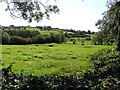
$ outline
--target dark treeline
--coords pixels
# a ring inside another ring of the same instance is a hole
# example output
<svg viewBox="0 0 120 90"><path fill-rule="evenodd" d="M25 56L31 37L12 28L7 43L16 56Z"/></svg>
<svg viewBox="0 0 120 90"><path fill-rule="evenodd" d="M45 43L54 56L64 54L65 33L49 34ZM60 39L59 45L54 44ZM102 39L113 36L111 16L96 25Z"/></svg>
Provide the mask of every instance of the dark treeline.
<svg viewBox="0 0 120 90"><path fill-rule="evenodd" d="M61 43L65 41L65 37L63 33L61 31L59 34L51 33L48 35L41 35L41 33L40 32L36 30L32 30L18 29L12 29L8 28L10 29L1 29L2 31L2 44L37 44L52 43Z"/></svg>
<svg viewBox="0 0 120 90"><path fill-rule="evenodd" d="M21 44L19 45L24 44L22 45L27 44L38 44L53 43L60 43L65 42L66 39L64 38L85 38L87 40L91 40L91 35L89 34L94 34L94 32L89 31L91 30L85 31L77 31L70 29L71 30L65 29L60 29L56 28L55 30L59 32L60 33L51 33L48 35L43 35L39 32L42 30L43 32L43 30L47 32L47 31L52 30L54 29L46 29L46 27L45 27L42 29L41 30L39 26L38 28L37 26L38 30L33 30L37 27L30 27L28 28L32 28L34 29L32 30L28 30L26 29L27 27L16 27L12 25L8 27L3 27L0 29L2 32L2 44Z"/></svg>
<svg viewBox="0 0 120 90"><path fill-rule="evenodd" d="M115 35L114 35L106 30L104 31L100 31L95 34L92 39L92 41L94 44L95 45L110 45L118 43L117 42L117 37L116 39L117 34Z"/></svg>
<svg viewBox="0 0 120 90"><path fill-rule="evenodd" d="M38 27L29 27L29 28L33 28L33 30L29 30L25 29L28 27L23 26L19 27L16 27L12 25L8 27L4 27L4 26L0 29L2 32L2 44L24 44L22 45L27 44L37 44L54 43L61 43L66 41L65 37L66 38L71 38L69 39L78 38L85 38L85 40L92 40L93 44L96 45L104 45L102 44L110 45L117 42L117 37L116 39L117 33L114 35L114 34L109 32L109 31L105 29L106 30L102 30L98 32L91 32L90 30L86 31L84 31L78 30L78 31L71 29L66 29L52 28L47 26L41 27L41 28L37 26ZM43 31L49 32L51 30L55 30L59 32L58 34L56 33L51 33L48 35L43 35L39 32L42 30ZM96 24L97 27L98 26L100 25L98 24L97 24L98 23L100 22L99 20ZM38 30L34 30L34 28L38 28Z"/></svg>
<svg viewBox="0 0 120 90"><path fill-rule="evenodd" d="M87 33L87 31L83 31L77 30L79 31L71 30L64 30L66 31L65 36L68 38L76 38L74 37L83 38L89 37L91 36L87 34L94 34L96 32L91 32L89 29ZM69 33L70 32L72 33Z"/></svg>

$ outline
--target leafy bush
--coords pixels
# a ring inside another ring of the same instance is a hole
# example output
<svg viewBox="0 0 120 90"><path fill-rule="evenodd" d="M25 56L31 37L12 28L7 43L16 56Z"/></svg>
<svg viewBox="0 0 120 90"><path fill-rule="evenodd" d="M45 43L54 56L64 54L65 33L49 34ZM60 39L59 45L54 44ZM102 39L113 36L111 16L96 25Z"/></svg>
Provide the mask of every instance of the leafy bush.
<svg viewBox="0 0 120 90"><path fill-rule="evenodd" d="M26 38L34 37L40 34L37 30L30 30L32 31L28 30L23 30L19 29L19 30L14 29L10 30L12 29L8 30L10 29L6 30L3 31L7 32L10 36L17 36L21 37Z"/></svg>
<svg viewBox="0 0 120 90"><path fill-rule="evenodd" d="M53 43L61 43L61 36L59 34L55 34L51 33L50 36L52 44Z"/></svg>
<svg viewBox="0 0 120 90"><path fill-rule="evenodd" d="M84 46L85 42L85 40L83 39L81 39L81 45Z"/></svg>
<svg viewBox="0 0 120 90"><path fill-rule="evenodd" d="M88 88L85 84L87 83L85 82L84 82L82 78L77 76L72 75L66 76L62 76L55 74L43 76L38 77L30 75L31 76L26 76L26 77L22 75L22 72L21 75L14 74L11 69L11 66L13 65L11 65L7 68L2 69L3 73L3 78L4 82L3 80L2 90L76 90L80 89L83 90L87 90Z"/></svg>
<svg viewBox="0 0 120 90"><path fill-rule="evenodd" d="M115 50L108 49L104 49L99 51L98 52L91 56L91 60L94 64L94 70L95 68L94 72L94 76L97 77L96 81L100 83L98 85L102 86L102 88L106 88L110 90L119 90L120 86L120 72L119 74L120 68L120 52L115 51Z"/></svg>
<svg viewBox="0 0 120 90"><path fill-rule="evenodd" d="M10 44L10 36L7 32L3 32L2 35L2 44Z"/></svg>
<svg viewBox="0 0 120 90"><path fill-rule="evenodd" d="M91 40L91 37L86 37L85 40Z"/></svg>
<svg viewBox="0 0 120 90"><path fill-rule="evenodd" d="M13 44L37 44L52 43L60 43L65 42L65 38L64 33L60 32L60 34L56 34L52 33L49 35L41 35L39 31L35 30L28 30L22 29L10 28L12 29L8 28L6 29L4 29L3 32L4 32L3 37L3 44L10 44L8 43ZM10 39L11 37L11 41Z"/></svg>
<svg viewBox="0 0 120 90"><path fill-rule="evenodd" d="M41 36L43 35L38 34L40 35L35 36L32 41L34 44L41 44L45 43L45 41L44 37Z"/></svg>
<svg viewBox="0 0 120 90"><path fill-rule="evenodd" d="M31 42L30 39L20 37L16 36L12 36L10 40L10 44L19 44L17 45L21 44L19 45L23 44L27 44Z"/></svg>
<svg viewBox="0 0 120 90"><path fill-rule="evenodd" d="M50 35L44 35L44 40L45 38L44 42L47 43L52 43L52 41Z"/></svg>
<svg viewBox="0 0 120 90"><path fill-rule="evenodd" d="M106 71L110 69L115 69L116 71L116 68L120 67L120 53L114 50L108 49L105 49L101 50L96 53L94 53L96 54L91 56L91 61L94 63L95 69L101 71L99 72L103 72ZM113 71L115 70L111 70ZM109 73L111 73L110 71Z"/></svg>
<svg viewBox="0 0 120 90"><path fill-rule="evenodd" d="M76 44L76 40L74 38L73 40L73 44Z"/></svg>
<svg viewBox="0 0 120 90"><path fill-rule="evenodd" d="M96 35L92 37L92 42L95 46L97 43L97 36Z"/></svg>

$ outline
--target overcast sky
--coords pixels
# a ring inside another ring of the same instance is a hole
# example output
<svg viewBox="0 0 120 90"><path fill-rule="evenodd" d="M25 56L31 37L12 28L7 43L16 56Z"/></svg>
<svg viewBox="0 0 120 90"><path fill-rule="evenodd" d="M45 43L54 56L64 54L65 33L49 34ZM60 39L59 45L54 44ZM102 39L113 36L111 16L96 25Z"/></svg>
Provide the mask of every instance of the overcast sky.
<svg viewBox="0 0 120 90"><path fill-rule="evenodd" d="M85 1L79 0L56 0L58 1L54 3L57 4L60 9L60 14L52 15L51 14L50 20L44 19L40 22L38 23L35 22L29 23L26 21L18 19L14 19L10 17L9 12L5 11L6 4L4 3L0 3L0 25L6 25L4 26L13 25L20 26L24 25L24 26L28 25L35 26L42 26L46 25L59 28L68 29L83 30L87 31L88 30L94 31L98 31L98 30L95 25L95 22L97 22L97 20L102 18L102 16L101 14L105 11L107 7L106 6L106 0L83 0ZM54 0L50 0L52 1Z"/></svg>

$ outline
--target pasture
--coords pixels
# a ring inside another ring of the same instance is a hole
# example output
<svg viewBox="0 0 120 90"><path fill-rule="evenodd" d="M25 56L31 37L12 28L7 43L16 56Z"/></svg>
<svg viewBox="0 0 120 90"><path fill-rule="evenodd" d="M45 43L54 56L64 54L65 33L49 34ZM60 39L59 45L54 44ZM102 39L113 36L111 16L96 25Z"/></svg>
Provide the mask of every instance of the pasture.
<svg viewBox="0 0 120 90"><path fill-rule="evenodd" d="M51 43L53 44L43 44L25 45L2 45L2 61L3 67L7 67L8 66L12 63L14 63L12 67L13 72L18 73L18 75L21 71L24 75L29 75L31 74L36 76L40 76L48 74L57 74L66 75L73 74L77 75L78 74L82 74L88 70L92 70L92 65L93 65L89 60L89 56L95 52L102 49L106 48L110 48L110 46L104 45L87 45L81 46L80 43L72 44L71 43L57 44Z"/></svg>
<svg viewBox="0 0 120 90"><path fill-rule="evenodd" d="M26 28L26 30L31 30L35 31L35 30L40 32L41 35L48 35L52 33L57 34L61 33L60 32L60 30L54 30L56 29L48 30L43 30L36 28Z"/></svg>

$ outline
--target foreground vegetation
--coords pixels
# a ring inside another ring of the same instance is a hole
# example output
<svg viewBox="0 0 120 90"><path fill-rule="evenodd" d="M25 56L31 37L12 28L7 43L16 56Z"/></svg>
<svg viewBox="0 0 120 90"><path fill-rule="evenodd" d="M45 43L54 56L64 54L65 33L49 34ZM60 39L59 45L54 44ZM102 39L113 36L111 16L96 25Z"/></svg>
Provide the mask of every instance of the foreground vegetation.
<svg viewBox="0 0 120 90"><path fill-rule="evenodd" d="M92 40L94 44L102 45L103 46L86 45L84 46L85 39L87 40L91 40L91 36L90 33L85 34L85 32L77 31L72 31L72 33L65 32L53 33L55 31L51 31L49 35L45 35L46 31L44 32L36 30L35 31L23 29L24 30L10 30L11 28L7 28L7 32L5 28L2 29L3 34L0 38L2 37L3 43L4 44L9 44L10 46L7 45L3 46L4 49L2 53L4 58L3 59L3 69L2 67L3 83L2 90L119 90L120 88L120 72L119 74L120 68L120 25L120 1L118 0L113 0L113 2L109 2L107 6L108 6L108 10L102 15L104 15L102 20L98 20L96 24L101 31L100 31L96 34L92 33L94 34ZM48 12L58 12L59 10L55 5L53 9L52 10L52 6L50 6L45 14L48 18L49 16ZM70 39L70 43L68 44L62 44L60 45L56 44L52 44L38 45L36 44L51 43L61 43L65 42L66 39ZM27 9L26 7L22 14L24 19L28 19L26 13ZM114 44L118 47L110 49L104 44L110 45ZM81 47L80 44L76 43L76 37L79 38L79 37L83 39L79 40L81 41ZM21 46L17 45L10 45L12 44L35 44L33 45L27 45ZM33 17L37 15L33 13L29 20L31 22ZM40 17L35 18L35 20L39 21ZM43 17L42 13L40 11L41 17ZM8 10L10 10L9 5L8 6ZM28 4L26 3L25 7ZM29 4L30 5L33 3ZM50 11L49 10L51 7ZM71 43L72 40L72 45ZM104 49L107 48L109 49Z"/></svg>
<svg viewBox="0 0 120 90"><path fill-rule="evenodd" d="M65 76L57 74L46 75L37 77L32 75L25 77L27 76L23 76L22 72L21 75L14 74L11 70L11 64L8 68L4 68L3 71L3 77L4 79L3 88L1 89L6 90L4 89L11 90L119 90L120 86L120 72L119 74L120 68L120 62L119 64L120 58L120 53L115 51L116 50L104 49L97 52L95 53L91 56L90 61L93 62L94 66L94 71L90 71L88 70L83 76L75 75L70 75L72 74ZM105 63L104 61L105 59Z"/></svg>

